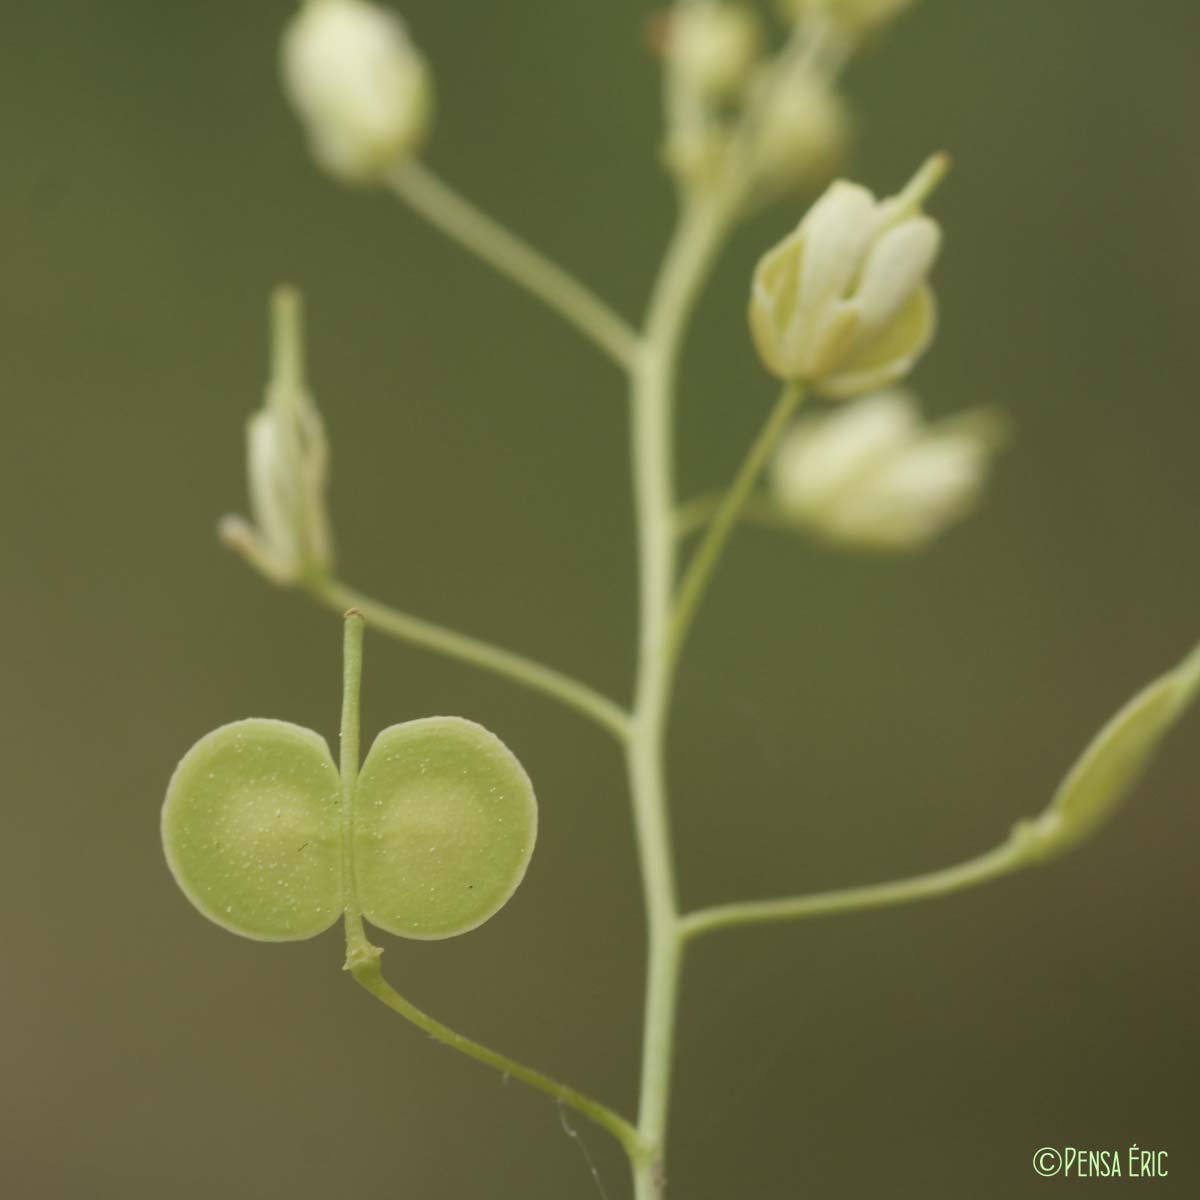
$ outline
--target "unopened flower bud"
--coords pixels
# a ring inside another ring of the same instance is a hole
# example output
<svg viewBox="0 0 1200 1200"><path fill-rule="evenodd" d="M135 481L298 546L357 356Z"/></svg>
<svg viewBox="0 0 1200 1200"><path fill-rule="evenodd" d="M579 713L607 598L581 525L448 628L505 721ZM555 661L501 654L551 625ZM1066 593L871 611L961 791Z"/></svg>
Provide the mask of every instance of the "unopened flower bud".
<svg viewBox="0 0 1200 1200"><path fill-rule="evenodd" d="M730 132L726 126L716 121L697 121L692 123L677 125L669 129L663 149L663 165L680 182L691 187L704 188L718 184L724 179L729 168L731 141Z"/></svg>
<svg viewBox="0 0 1200 1200"><path fill-rule="evenodd" d="M704 99L722 99L737 93L747 81L759 56L762 45L762 28L754 12L741 4L719 3L687 7L671 15L666 34L666 52L668 61L680 84Z"/></svg>
<svg viewBox="0 0 1200 1200"><path fill-rule="evenodd" d="M843 398L879 389L903 378L930 344L936 327L935 299L926 281L942 242L940 226L919 211L921 203L947 170L948 160L938 155L928 161L902 193L881 203L864 187L837 180L809 211L796 230L762 258L754 275L750 308L751 332L764 365L782 380L807 382L832 397Z"/></svg>
<svg viewBox="0 0 1200 1200"><path fill-rule="evenodd" d="M247 460L251 523L232 515L221 520L220 537L275 582L286 585L326 573L333 564L332 542L325 502L329 450L320 414L304 384L300 297L289 289L281 289L273 299L274 364L264 406L247 424Z"/></svg>
<svg viewBox="0 0 1200 1200"><path fill-rule="evenodd" d="M852 119L846 103L831 85L808 70L797 67L776 83L762 106L762 115L752 133L750 169L758 186L768 199L780 194L826 183L835 173L848 148L852 133Z"/></svg>
<svg viewBox="0 0 1200 1200"><path fill-rule="evenodd" d="M782 515L828 540L868 548L897 551L920 548L972 509L980 493L991 457L1001 441L999 421L988 412L971 413L933 426L923 425L915 401L903 392L885 392L861 399L841 410L797 422L782 441L773 464L771 480L774 500Z"/></svg>
<svg viewBox="0 0 1200 1200"><path fill-rule="evenodd" d="M431 90L426 66L409 39L404 24L391 12L365 0L307 0L286 29L281 47L284 87L306 128L314 156L325 170L348 183L374 182L414 152L425 135L430 120Z"/></svg>

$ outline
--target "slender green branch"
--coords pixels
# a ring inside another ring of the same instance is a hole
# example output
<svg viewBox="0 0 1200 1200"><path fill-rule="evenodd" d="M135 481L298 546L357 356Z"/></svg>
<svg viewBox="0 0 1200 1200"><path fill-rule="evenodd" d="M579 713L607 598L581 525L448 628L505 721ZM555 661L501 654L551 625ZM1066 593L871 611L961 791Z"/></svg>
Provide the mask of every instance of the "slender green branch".
<svg viewBox="0 0 1200 1200"><path fill-rule="evenodd" d="M543 302L594 343L618 365L628 368L633 363L637 342L636 334L626 321L574 277L487 215L418 161L412 160L392 173L388 181L391 190L432 225Z"/></svg>
<svg viewBox="0 0 1200 1200"><path fill-rule="evenodd" d="M364 621L357 609L351 608L344 615L343 674L343 699L340 732L339 755L341 786L341 806L342 898L348 969L358 961L377 961L381 952L366 939L358 898L354 854L354 803L360 760L360 698L362 677Z"/></svg>
<svg viewBox="0 0 1200 1200"><path fill-rule="evenodd" d="M622 741L627 735L631 717L622 707L585 684L565 674L517 654L392 608L355 592L336 580L321 578L305 584L311 596L334 610L357 609L370 626L395 638L489 671L549 696L587 717Z"/></svg>
<svg viewBox="0 0 1200 1200"><path fill-rule="evenodd" d="M718 930L753 924L794 920L896 905L954 893L1052 859L1092 831L1124 799L1160 743L1200 693L1200 649L1198 645L1175 668L1143 689L1112 718L1088 744L1040 817L1018 823L1008 841L985 854L944 869L888 883L766 901L733 903L694 911L682 918L681 929L686 940Z"/></svg>
<svg viewBox="0 0 1200 1200"><path fill-rule="evenodd" d="M357 983L391 1010L405 1018L437 1041L549 1096L586 1117L613 1135L622 1146L633 1163L642 1162L650 1154L632 1124L608 1107L580 1092L461 1035L417 1008L383 979L377 958L356 963L349 969Z"/></svg>
<svg viewBox="0 0 1200 1200"><path fill-rule="evenodd" d="M353 831L353 810L359 763L360 737L360 696L362 672L363 614L353 607L345 614L343 706L341 728L341 744L343 897L347 952L346 967L357 983L391 1009L443 1044L528 1085L581 1113L615 1136L635 1164L648 1154L633 1125L604 1105L534 1069L529 1068L462 1035L417 1008L383 979L380 966L381 950L370 943L366 936L355 887Z"/></svg>
<svg viewBox="0 0 1200 1200"><path fill-rule="evenodd" d="M945 895L978 885L1030 865L1032 859L1016 837L985 854L952 867L894 882L766 901L733 903L696 910L683 918L681 927L686 940L719 930L755 924L786 921L889 906Z"/></svg>
<svg viewBox="0 0 1200 1200"><path fill-rule="evenodd" d="M678 506L675 515L675 530L677 538L684 539L704 530L712 521L725 497L725 493L711 492L698 495ZM739 516L741 522L766 528L789 532L796 532L796 523L765 494L755 494L748 498Z"/></svg>
<svg viewBox="0 0 1200 1200"><path fill-rule="evenodd" d="M723 551L779 439L804 396L804 387L799 384L791 384L785 387L778 401L743 462L729 490L708 527L704 538L693 557L679 589L672 614L669 637L668 660L672 666L676 663L699 606Z"/></svg>

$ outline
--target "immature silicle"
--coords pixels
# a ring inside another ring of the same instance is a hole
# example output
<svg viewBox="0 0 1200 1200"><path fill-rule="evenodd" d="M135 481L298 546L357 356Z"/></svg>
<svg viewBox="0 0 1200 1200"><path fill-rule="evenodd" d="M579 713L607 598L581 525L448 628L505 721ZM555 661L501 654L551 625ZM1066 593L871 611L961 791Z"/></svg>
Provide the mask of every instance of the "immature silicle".
<svg viewBox="0 0 1200 1200"><path fill-rule="evenodd" d="M209 732L186 753L170 781L162 814L162 837L168 864L180 888L201 913L232 932L261 941L289 941L314 937L347 912L395 935L420 939L448 938L479 926L507 902L524 876L536 838L537 808L532 786L520 763L496 736L476 723L457 717L431 717L391 726L377 737L359 771L356 763L336 766L325 739L312 730L279 720L245 719ZM348 790L351 803L348 818L342 809Z"/></svg>

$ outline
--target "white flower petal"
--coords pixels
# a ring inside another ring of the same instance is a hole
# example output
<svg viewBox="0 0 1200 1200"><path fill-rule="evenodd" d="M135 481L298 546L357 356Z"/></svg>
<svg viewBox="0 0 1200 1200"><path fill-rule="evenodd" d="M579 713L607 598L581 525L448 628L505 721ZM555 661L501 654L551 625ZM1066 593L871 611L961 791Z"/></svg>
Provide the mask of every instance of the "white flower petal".
<svg viewBox="0 0 1200 1200"><path fill-rule="evenodd" d="M844 296L861 269L874 231L876 200L870 191L858 185L839 180L835 182L813 206L799 228L805 240L805 252L801 266L797 304L812 329L810 338L815 340L833 305Z"/></svg>
<svg viewBox="0 0 1200 1200"><path fill-rule="evenodd" d="M906 220L884 232L870 250L854 298L861 311L864 341L885 328L927 278L941 246L941 231L936 222L924 215Z"/></svg>
<svg viewBox="0 0 1200 1200"><path fill-rule="evenodd" d="M892 392L869 397L836 413L798 422L782 442L773 465L772 480L776 497L784 508L796 515L808 514L835 500L838 495L885 460L902 452L917 434L919 419L914 403L904 393Z"/></svg>
<svg viewBox="0 0 1200 1200"><path fill-rule="evenodd" d="M892 385L905 377L932 342L937 326L937 307L932 289L926 285L917 291L891 323L875 340L860 346L856 352L841 364L838 371L819 379L820 390L830 398L843 399L872 392Z"/></svg>

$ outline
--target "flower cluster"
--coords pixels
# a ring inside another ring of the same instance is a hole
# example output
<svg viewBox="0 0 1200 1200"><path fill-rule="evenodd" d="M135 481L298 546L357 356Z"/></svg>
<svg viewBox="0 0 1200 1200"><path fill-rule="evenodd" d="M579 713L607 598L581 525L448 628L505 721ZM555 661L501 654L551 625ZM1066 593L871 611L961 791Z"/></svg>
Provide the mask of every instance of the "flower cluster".
<svg viewBox="0 0 1200 1200"><path fill-rule="evenodd" d="M983 484L989 460L1002 438L996 417L973 412L932 427L923 426L915 401L905 393L883 391L905 378L934 339L937 307L928 278L942 243L941 229L920 207L947 170L948 159L934 155L899 195L881 201L860 185L837 180L813 206L794 231L761 259L754 276L749 316L752 335L764 365L785 382L803 384L833 400L856 400L843 410L803 419L785 434L777 450L772 475L773 503L787 520L836 542L868 548L894 550L919 548L972 509Z"/></svg>
<svg viewBox="0 0 1200 1200"><path fill-rule="evenodd" d="M833 174L849 142L851 123L846 107L832 86L832 68L810 43L808 26L798 26L790 40L774 55L765 54L766 40L759 18L749 5L724 1L677 7L664 23L660 41L667 72L667 125L664 158L668 170L689 190L725 189L743 203L758 204L794 190L823 183Z"/></svg>

